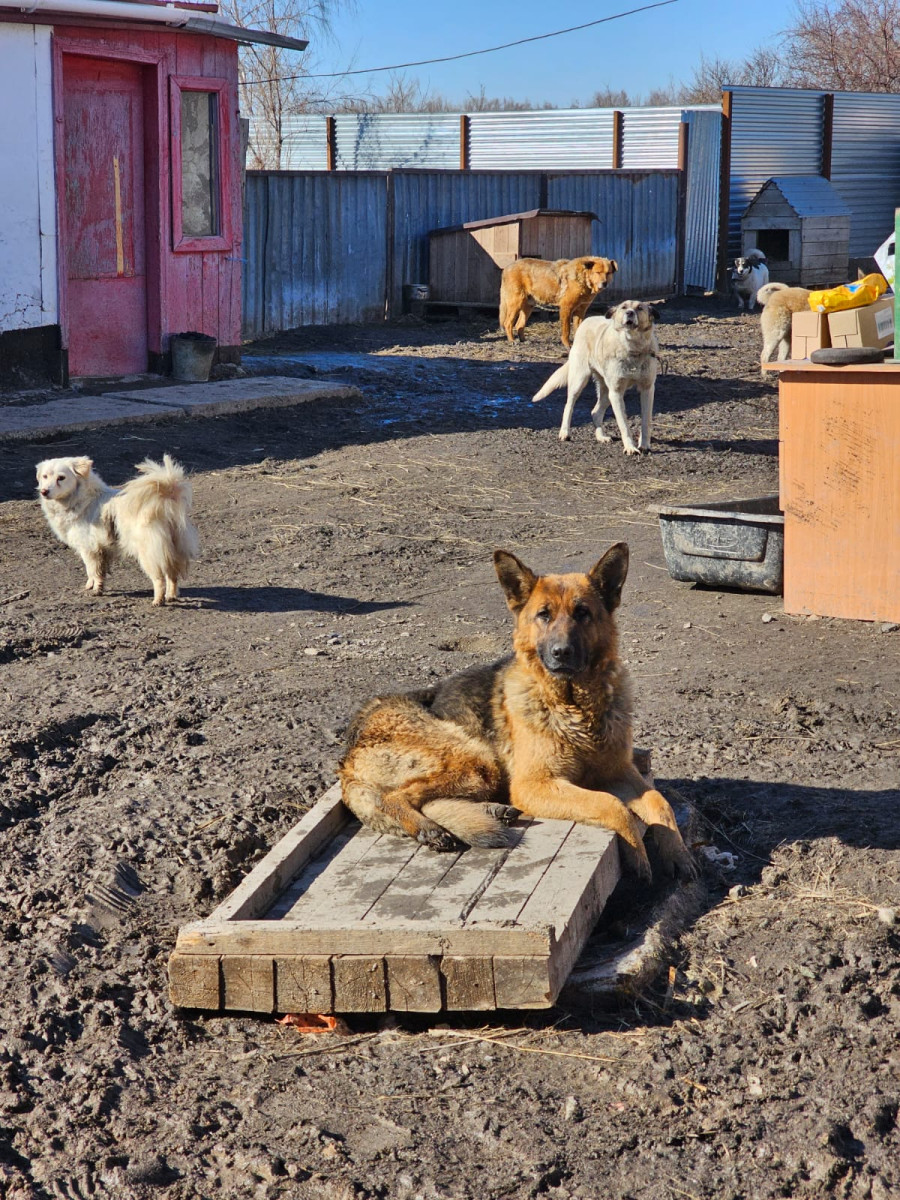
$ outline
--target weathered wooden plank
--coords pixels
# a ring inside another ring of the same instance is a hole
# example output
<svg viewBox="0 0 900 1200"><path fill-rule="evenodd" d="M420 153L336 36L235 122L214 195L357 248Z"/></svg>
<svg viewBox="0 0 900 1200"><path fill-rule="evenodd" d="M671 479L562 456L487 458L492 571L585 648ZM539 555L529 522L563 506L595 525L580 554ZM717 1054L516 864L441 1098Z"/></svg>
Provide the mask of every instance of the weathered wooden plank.
<svg viewBox="0 0 900 1200"><path fill-rule="evenodd" d="M511 852L510 846L504 849L485 849L474 847L458 856L440 881L439 892L434 893L434 906L429 906L421 898L421 909L405 913L401 912L390 919L390 925L396 928L405 927L416 928L423 919L434 923L439 920L445 927L464 926L472 907L497 873L501 871ZM366 922L367 927L375 927L375 918Z"/></svg>
<svg viewBox="0 0 900 1200"><path fill-rule="evenodd" d="M178 1007L218 1010L221 1002L219 964L219 956L181 954L176 952L170 956L168 964L169 994L171 1002Z"/></svg>
<svg viewBox="0 0 900 1200"><path fill-rule="evenodd" d="M339 831L322 851L302 869L294 880L288 885L265 915L269 919L302 919L303 906L309 904L308 894L313 886L331 893L340 892L346 874L352 878L356 863L365 856L382 835L352 820Z"/></svg>
<svg viewBox="0 0 900 1200"><path fill-rule="evenodd" d="M532 820L526 829L514 857L509 858L484 890L471 911L468 922L470 927L489 925L496 927L520 922L521 914L531 896L566 840L573 823L554 820Z"/></svg>
<svg viewBox="0 0 900 1200"><path fill-rule="evenodd" d="M545 923L553 929L556 943L551 953L551 989L555 995L562 986L608 897L621 875L619 848L614 834L584 825L575 825L569 834L564 852L554 860L522 913L521 920L530 926Z"/></svg>
<svg viewBox="0 0 900 1200"><path fill-rule="evenodd" d="M436 923L423 928L398 923L395 927L382 927L359 924L352 928L322 924L314 929L295 921L228 921L215 923L208 920L181 927L175 949L181 953L204 954L243 954L262 953L276 956L293 954L438 954L442 953L487 955L498 954L538 954L550 952L551 936L546 928L468 928Z"/></svg>
<svg viewBox="0 0 900 1200"><path fill-rule="evenodd" d="M393 928L398 921L415 921L419 924L433 922L445 914L441 889L448 873L460 859L460 854L434 852L420 846L380 896L365 914L368 923L386 922Z"/></svg>
<svg viewBox="0 0 900 1200"><path fill-rule="evenodd" d="M322 798L276 845L251 871L230 896L210 914L210 920L216 922L251 919L262 916L289 882L350 818L350 814L341 801L339 785L334 785Z"/></svg>
<svg viewBox="0 0 900 1200"><path fill-rule="evenodd" d="M558 993L552 990L550 974L550 959L542 956L493 956L494 989L497 1008L522 1009L542 1009L551 1006Z"/></svg>
<svg viewBox="0 0 900 1200"><path fill-rule="evenodd" d="M275 1010L281 1012L318 1013L329 1013L333 1011L333 993L331 973L331 958L327 955L284 955L275 958Z"/></svg>
<svg viewBox="0 0 900 1200"><path fill-rule="evenodd" d="M310 925L320 923L352 925L360 921L406 864L421 847L412 839L384 834L369 843L363 856L357 858L353 841L340 853L327 872L328 884L299 899L291 912L293 917Z"/></svg>
<svg viewBox="0 0 900 1200"><path fill-rule="evenodd" d="M273 958L268 954L255 953L243 955L227 955L222 958L223 1007L234 1010L272 1013L275 1009L274 974Z"/></svg>
<svg viewBox="0 0 900 1200"><path fill-rule="evenodd" d="M448 1010L459 1011L493 1010L497 1007L494 987L492 958L484 957L444 955L441 961L441 973L443 977L446 1006Z"/></svg>
<svg viewBox="0 0 900 1200"><path fill-rule="evenodd" d="M442 1006L441 980L438 956L386 956L387 986L388 1000L391 1011L421 1012L439 1012Z"/></svg>
<svg viewBox="0 0 900 1200"><path fill-rule="evenodd" d="M332 958L335 1012L382 1012L387 1010L387 997L384 960L380 957L365 955L343 955Z"/></svg>

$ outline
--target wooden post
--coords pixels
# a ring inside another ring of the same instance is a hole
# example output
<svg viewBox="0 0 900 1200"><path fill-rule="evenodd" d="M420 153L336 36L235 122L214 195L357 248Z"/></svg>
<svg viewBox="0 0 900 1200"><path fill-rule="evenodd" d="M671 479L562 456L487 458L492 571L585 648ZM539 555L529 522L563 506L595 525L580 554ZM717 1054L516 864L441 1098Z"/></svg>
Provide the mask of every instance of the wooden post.
<svg viewBox="0 0 900 1200"><path fill-rule="evenodd" d="M469 170L469 147L470 119L468 114L461 114L459 122L459 166L460 170Z"/></svg>
<svg viewBox="0 0 900 1200"><path fill-rule="evenodd" d="M333 171L336 169L336 124L334 116L326 116L326 170Z"/></svg>
<svg viewBox="0 0 900 1200"><path fill-rule="evenodd" d="M685 290L684 280L686 249L686 223L688 172L689 126L685 121L679 125L678 144L678 159L677 163L679 172L676 219L675 294L683 294Z"/></svg>
<svg viewBox="0 0 900 1200"><path fill-rule="evenodd" d="M717 272L717 285L719 290L725 291L727 266L730 205L731 137L731 126L733 93L725 90L722 94L722 123L720 169L719 226L719 238Z"/></svg>
<svg viewBox="0 0 900 1200"><path fill-rule="evenodd" d="M833 132L834 122L834 93L826 93L823 98L822 136L821 175L826 179L831 179L832 165Z"/></svg>
<svg viewBox="0 0 900 1200"><path fill-rule="evenodd" d="M612 115L613 119L612 134L612 169L621 169L623 156L624 126L624 115L621 110L614 110Z"/></svg>

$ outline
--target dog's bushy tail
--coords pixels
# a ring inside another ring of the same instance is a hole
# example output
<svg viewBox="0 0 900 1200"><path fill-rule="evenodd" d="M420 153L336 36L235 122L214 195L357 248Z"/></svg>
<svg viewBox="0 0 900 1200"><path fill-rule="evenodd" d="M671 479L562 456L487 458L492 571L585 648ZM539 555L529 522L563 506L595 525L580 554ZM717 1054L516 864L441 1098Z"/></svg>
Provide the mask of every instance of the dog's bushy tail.
<svg viewBox="0 0 900 1200"><path fill-rule="evenodd" d="M532 398L533 403L542 400L554 391L567 385L568 379L569 361L567 360L563 365L554 372L537 393Z"/></svg>
<svg viewBox="0 0 900 1200"><path fill-rule="evenodd" d="M764 306L772 297L777 291L787 290L789 285L782 282L770 282L759 289L756 296L757 302Z"/></svg>
<svg viewBox="0 0 900 1200"><path fill-rule="evenodd" d="M422 813L452 833L470 847L499 848L510 844L514 834L489 812L488 808L478 802L448 798L426 802L422 807Z"/></svg>
<svg viewBox="0 0 900 1200"><path fill-rule="evenodd" d="M192 501L192 487L181 466L165 453L162 464L147 458L137 466L138 476L122 486L111 505L120 540L125 551L136 557L150 577L179 578L186 576L189 563L198 556L199 550L197 531L191 519Z"/></svg>

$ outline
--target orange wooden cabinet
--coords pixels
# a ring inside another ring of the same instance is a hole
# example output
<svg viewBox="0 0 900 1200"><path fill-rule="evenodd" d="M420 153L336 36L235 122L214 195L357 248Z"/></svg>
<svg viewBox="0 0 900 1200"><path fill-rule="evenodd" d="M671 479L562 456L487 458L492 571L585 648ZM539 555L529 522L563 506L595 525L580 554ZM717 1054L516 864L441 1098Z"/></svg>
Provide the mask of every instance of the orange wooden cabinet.
<svg viewBox="0 0 900 1200"><path fill-rule="evenodd" d="M779 363L780 495L784 517L784 606L785 612L884 621L900 621L900 364L836 367L821 366L806 362Z"/></svg>

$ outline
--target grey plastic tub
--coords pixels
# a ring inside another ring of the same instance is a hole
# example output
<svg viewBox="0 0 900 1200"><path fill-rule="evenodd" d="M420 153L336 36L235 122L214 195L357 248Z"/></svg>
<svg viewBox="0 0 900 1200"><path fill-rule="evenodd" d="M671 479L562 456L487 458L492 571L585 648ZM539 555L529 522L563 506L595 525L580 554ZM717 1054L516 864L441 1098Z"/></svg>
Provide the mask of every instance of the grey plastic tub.
<svg viewBox="0 0 900 1200"><path fill-rule="evenodd" d="M689 506L657 507L661 534L668 569L673 579L710 586L778 593L783 592L783 565L784 519L777 494L755 499L711 502Z"/></svg>

